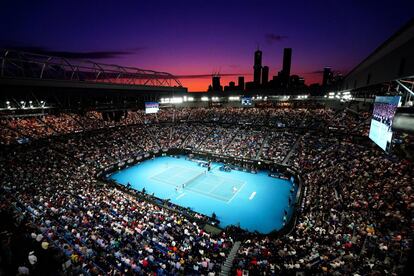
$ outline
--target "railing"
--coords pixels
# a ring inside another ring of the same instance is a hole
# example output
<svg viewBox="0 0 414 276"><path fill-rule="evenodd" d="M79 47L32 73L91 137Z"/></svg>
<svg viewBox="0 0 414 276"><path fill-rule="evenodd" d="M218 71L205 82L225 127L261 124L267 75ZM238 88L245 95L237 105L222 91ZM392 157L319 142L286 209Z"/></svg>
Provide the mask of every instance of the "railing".
<svg viewBox="0 0 414 276"><path fill-rule="evenodd" d="M176 77L169 73L116 65L100 63L72 58L58 57L7 49L0 49L0 78L25 78L43 80L53 80L78 81L92 83L107 83L112 84L135 85L175 87L181 87L182 85Z"/></svg>

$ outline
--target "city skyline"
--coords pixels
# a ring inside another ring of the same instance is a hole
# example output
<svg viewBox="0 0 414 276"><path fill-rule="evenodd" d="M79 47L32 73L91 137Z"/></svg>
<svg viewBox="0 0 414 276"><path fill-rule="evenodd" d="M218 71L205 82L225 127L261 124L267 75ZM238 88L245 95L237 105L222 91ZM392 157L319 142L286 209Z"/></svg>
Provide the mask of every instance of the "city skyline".
<svg viewBox="0 0 414 276"><path fill-rule="evenodd" d="M336 1L277 3L270 1L241 2L237 1L201 1L195 5L189 1L164 2L160 1L123 3L117 6L101 3L71 1L66 3L46 1L24 3L8 2L3 4L3 15L0 24L0 47L11 47L47 53L73 56L96 61L168 72L178 76L185 87L192 91L206 91L214 72L221 73L221 83L237 82L239 76L245 76L244 82L253 81L252 54L258 47L264 52L262 66L269 66L269 80L281 70L284 48L293 48L291 75L299 75L304 77L307 85L322 81L323 67L330 67L345 74L360 62L410 19L414 3L406 1L378 4L372 1L347 1L340 4Z"/></svg>

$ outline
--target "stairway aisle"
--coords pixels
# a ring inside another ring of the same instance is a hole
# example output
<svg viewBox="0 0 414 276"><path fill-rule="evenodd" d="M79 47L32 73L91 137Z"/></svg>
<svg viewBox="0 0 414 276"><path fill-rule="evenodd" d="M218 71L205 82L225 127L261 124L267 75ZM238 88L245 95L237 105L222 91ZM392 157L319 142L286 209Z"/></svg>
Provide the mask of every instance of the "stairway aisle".
<svg viewBox="0 0 414 276"><path fill-rule="evenodd" d="M282 163L283 165L287 165L289 161L289 160L293 154L297 147L301 138L303 135L300 136L299 135L296 141L293 145L291 149L288 153L284 159Z"/></svg>
<svg viewBox="0 0 414 276"><path fill-rule="evenodd" d="M237 241L232 248L226 260L222 266L221 269L220 276L226 276L230 274L233 265L233 261L236 256L238 251L240 247L241 242L239 241Z"/></svg>

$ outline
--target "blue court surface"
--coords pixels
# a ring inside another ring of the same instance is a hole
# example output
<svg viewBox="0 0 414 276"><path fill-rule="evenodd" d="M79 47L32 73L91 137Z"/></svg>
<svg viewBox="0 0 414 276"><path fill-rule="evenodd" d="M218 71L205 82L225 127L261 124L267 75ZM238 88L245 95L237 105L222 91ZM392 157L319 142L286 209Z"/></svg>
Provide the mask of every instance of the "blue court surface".
<svg viewBox="0 0 414 276"><path fill-rule="evenodd" d="M242 228L251 231L257 231L264 234L282 228L285 209L290 216L293 210L289 207L288 200L291 193L292 184L290 181L271 177L264 171L255 174L238 171L225 172L218 169L223 165L219 163L212 163L212 168L210 172L196 162L188 160L183 156L177 158L165 156L146 161L112 174L109 178L123 185L130 183L133 188L139 190L145 188L146 192L163 199L169 199L173 203L184 207L188 207L197 212L211 216L213 212L218 216L221 228L230 225L238 225Z"/></svg>

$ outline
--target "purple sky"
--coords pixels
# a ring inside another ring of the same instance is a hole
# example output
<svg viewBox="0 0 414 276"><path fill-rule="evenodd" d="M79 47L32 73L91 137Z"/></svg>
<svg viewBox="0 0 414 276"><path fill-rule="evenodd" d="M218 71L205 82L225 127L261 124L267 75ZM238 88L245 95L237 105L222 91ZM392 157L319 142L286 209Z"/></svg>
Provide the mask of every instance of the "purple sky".
<svg viewBox="0 0 414 276"><path fill-rule="evenodd" d="M206 90L213 72L231 75L222 77L222 84L227 84L229 80L236 80L238 74L245 75L247 81L252 78L253 54L258 45L263 52L263 65L269 65L271 76L281 69L283 47L293 47L292 73L304 76L307 83L319 82L322 78L320 72L325 65L345 73L356 65L412 17L414 6L414 1L386 1L382 4L378 1L211 1L79 1L67 1L8 1L2 4L2 15L0 19L0 47L19 47L40 51L69 53L98 61L164 71L183 76L182 83L192 91ZM206 75L194 79L191 75Z"/></svg>

